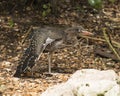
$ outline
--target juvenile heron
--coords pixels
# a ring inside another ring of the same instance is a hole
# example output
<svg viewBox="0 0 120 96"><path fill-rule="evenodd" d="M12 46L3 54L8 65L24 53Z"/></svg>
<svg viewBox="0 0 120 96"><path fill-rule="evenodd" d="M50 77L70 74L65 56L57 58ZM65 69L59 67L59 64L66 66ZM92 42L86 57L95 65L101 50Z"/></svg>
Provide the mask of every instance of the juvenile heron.
<svg viewBox="0 0 120 96"><path fill-rule="evenodd" d="M19 66L18 64L17 69L14 75L16 77L20 77L22 73L23 74L27 72L27 71L32 69L32 68L40 58L42 53L47 52L48 52L48 73L51 74L51 55L56 49L60 49L65 47L72 46L76 45L78 42L78 37L80 37L80 35L91 35L93 34L87 31L82 27L81 26L77 26L75 27L63 28L49 27L45 27L36 29L32 32L30 36L31 36L30 39L30 43L28 47L24 53L21 59L20 58Z"/></svg>

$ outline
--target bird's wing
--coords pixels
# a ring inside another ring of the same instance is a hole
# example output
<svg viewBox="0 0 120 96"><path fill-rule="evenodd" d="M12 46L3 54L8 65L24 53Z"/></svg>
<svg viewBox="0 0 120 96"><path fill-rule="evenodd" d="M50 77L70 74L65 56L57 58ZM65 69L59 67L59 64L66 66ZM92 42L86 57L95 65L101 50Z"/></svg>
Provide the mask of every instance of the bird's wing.
<svg viewBox="0 0 120 96"><path fill-rule="evenodd" d="M37 59L38 60L41 56L41 55L45 49L47 45L52 43L54 40L55 39L51 39L51 38L47 36L46 32L47 30L46 31L42 30L37 30L37 31L30 33L32 34L30 40L30 44L29 46L25 51L22 57L19 62L19 66L18 64L17 69L14 75L16 77L20 77L22 73L23 74L27 72L26 71L30 70L28 71L30 71L35 64Z"/></svg>
<svg viewBox="0 0 120 96"><path fill-rule="evenodd" d="M41 51L37 59L38 60L39 60L43 52L48 45L55 41L55 39L51 39L50 37L47 37L45 41L42 45Z"/></svg>

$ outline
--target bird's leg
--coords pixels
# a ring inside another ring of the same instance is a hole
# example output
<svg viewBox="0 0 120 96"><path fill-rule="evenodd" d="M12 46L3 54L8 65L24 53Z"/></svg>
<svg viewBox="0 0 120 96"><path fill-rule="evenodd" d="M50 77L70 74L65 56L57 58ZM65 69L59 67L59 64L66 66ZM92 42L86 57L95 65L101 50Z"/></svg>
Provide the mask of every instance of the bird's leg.
<svg viewBox="0 0 120 96"><path fill-rule="evenodd" d="M43 46L38 57L36 61L38 61L40 58L47 45L43 44Z"/></svg>
<svg viewBox="0 0 120 96"><path fill-rule="evenodd" d="M52 57L52 52L49 52L48 55L48 73L51 74L51 69Z"/></svg>

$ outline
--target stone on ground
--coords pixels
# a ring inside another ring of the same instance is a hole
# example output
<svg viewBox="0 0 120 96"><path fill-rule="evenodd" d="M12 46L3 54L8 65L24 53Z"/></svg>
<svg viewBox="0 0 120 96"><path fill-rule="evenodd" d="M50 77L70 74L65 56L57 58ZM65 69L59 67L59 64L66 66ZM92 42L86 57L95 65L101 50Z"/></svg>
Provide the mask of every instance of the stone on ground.
<svg viewBox="0 0 120 96"><path fill-rule="evenodd" d="M43 96L120 96L120 79L118 75L112 70L106 70L102 71L94 69L82 69L84 70L79 70L74 73L66 83L59 84L49 88L44 92L40 95Z"/></svg>

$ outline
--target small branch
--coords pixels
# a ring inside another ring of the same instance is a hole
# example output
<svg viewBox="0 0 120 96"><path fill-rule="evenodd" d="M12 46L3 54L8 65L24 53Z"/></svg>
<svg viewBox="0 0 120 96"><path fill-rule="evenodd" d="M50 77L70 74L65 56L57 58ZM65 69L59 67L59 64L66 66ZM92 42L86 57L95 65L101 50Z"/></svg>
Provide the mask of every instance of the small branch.
<svg viewBox="0 0 120 96"><path fill-rule="evenodd" d="M103 32L104 36L106 41L112 50L119 60L120 60L120 57L116 50L114 48L110 39L110 38L106 32L106 29L104 27Z"/></svg>
<svg viewBox="0 0 120 96"><path fill-rule="evenodd" d="M31 25L24 37L20 43L22 45L25 41L28 36L28 35L30 32L32 28L32 27Z"/></svg>
<svg viewBox="0 0 120 96"><path fill-rule="evenodd" d="M106 42L106 40L105 39L92 37L86 36L82 36L80 37L86 38L97 41ZM115 47L120 48L120 43L116 42L117 41L112 40L112 44L113 43Z"/></svg>

